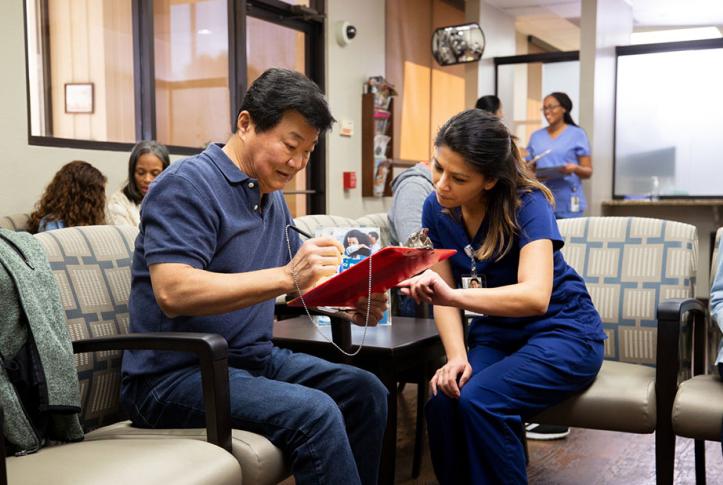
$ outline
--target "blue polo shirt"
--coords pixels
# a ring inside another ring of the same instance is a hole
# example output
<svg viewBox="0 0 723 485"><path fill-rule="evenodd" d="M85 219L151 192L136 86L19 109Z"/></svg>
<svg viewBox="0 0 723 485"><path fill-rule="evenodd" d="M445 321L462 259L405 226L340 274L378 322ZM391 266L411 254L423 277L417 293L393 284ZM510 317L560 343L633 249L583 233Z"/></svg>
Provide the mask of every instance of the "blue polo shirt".
<svg viewBox="0 0 723 485"><path fill-rule="evenodd" d="M546 128L535 131L531 136L527 150L529 160L549 150L549 152L537 161L536 167L540 169L565 165L569 163L579 164L578 157L590 155L590 147L585 131L578 126L569 125L553 140ZM577 174L569 174L563 177L546 179L544 182L553 193L556 201L555 210L556 217L563 218L582 217L587 205L581 180ZM579 198L580 211L571 212L571 199L576 194Z"/></svg>
<svg viewBox="0 0 723 485"><path fill-rule="evenodd" d="M168 331L217 333L223 336L229 343L229 366L253 369L263 366L272 348L272 328L275 302L271 300L225 314L209 316L181 316L172 319L164 315L154 297L149 272L149 265L161 263L180 263L215 273L241 273L282 266L290 261L284 227L293 221L281 192L268 193L262 202L258 181L243 173L226 155L218 145L210 145L203 153L174 163L156 179L142 204L140 230L136 242L132 268L132 284L129 305L131 332L151 332ZM124 352L122 370L125 377L162 373L196 364L197 360L192 354L175 352L136 350ZM298 235L290 230L292 254L301 246Z"/></svg>
<svg viewBox="0 0 723 485"><path fill-rule="evenodd" d="M557 331L585 339L602 340L606 338L600 318L592 303L583 279L567 264L560 250L565 243L559 232L551 205L539 190L521 193L521 203L516 214L520 232L515 235L510 251L498 261L492 259L476 261L476 272L485 276L487 287L498 287L519 283L517 279L520 251L528 243L543 239L551 240L553 247L554 272L552 293L547 313L541 316L527 317L500 317L491 315L474 319L470 331L470 342L484 340L486 334L497 333L506 328L522 329L528 334L546 331ZM474 238L470 239L463 225L459 207L447 213L437 201L436 194L432 193L424 203L422 221L423 227L429 228L429 236L435 248L456 249L457 253L449 259L457 286L461 286L461 276L470 272L471 260L464 249L469 244L476 251L486 237L490 223L486 217Z"/></svg>

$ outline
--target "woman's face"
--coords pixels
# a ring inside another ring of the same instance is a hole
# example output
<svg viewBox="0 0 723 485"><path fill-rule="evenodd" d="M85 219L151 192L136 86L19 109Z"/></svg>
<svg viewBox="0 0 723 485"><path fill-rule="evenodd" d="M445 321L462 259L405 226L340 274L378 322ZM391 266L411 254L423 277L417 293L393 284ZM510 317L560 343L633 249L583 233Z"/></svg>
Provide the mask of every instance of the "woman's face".
<svg viewBox="0 0 723 485"><path fill-rule="evenodd" d="M432 161L432 177L438 202L445 208L452 208L479 204L482 200L483 192L492 189L496 183L496 180L487 178L475 170L466 162L462 156L445 146L435 148L435 154Z"/></svg>
<svg viewBox="0 0 723 485"><path fill-rule="evenodd" d="M134 173L134 178L136 185L144 196L145 196L151 183L163 170L163 163L157 156L152 153L144 153L138 158Z"/></svg>
<svg viewBox="0 0 723 485"><path fill-rule="evenodd" d="M547 96L543 101L543 113L548 123L548 124L552 125L562 120L564 116L565 110L560 104L556 98L552 96Z"/></svg>

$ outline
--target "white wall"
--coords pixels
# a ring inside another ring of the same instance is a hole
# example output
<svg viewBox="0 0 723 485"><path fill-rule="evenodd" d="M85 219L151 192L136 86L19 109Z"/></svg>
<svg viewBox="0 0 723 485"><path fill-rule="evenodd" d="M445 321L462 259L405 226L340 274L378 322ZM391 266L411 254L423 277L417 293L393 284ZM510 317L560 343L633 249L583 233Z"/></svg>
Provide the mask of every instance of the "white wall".
<svg viewBox="0 0 723 485"><path fill-rule="evenodd" d="M113 191L126 178L128 154L124 152L116 152L28 146L28 135L23 6L23 1L0 1L0 58L5 68L0 79L0 143L2 154L0 160L0 215L29 212L54 174L63 164L76 159L88 161L102 171L108 178L108 192Z"/></svg>
<svg viewBox="0 0 723 485"><path fill-rule="evenodd" d="M612 198L613 146L614 121L614 105L616 66L615 46L627 45L633 28L632 7L624 0L583 0L581 13L580 66L580 125L586 128L591 143L593 174L590 180L585 182L585 191L589 204L588 215L601 215L601 202Z"/></svg>
<svg viewBox="0 0 723 485"><path fill-rule="evenodd" d="M472 108L477 98L483 95L494 94L495 90L495 70L493 57L517 55L516 41L515 18L503 12L481 0L467 0L465 15L467 22L478 22L485 36L486 46L482 59L476 64L470 63L466 70L466 104Z"/></svg>
<svg viewBox="0 0 723 485"><path fill-rule="evenodd" d="M326 197L327 213L352 217L357 217L367 213L386 212L391 204L391 198L362 198L361 193L362 168L361 161L361 104L363 84L370 76L385 75L385 0L330 0L327 4L326 45L326 90L332 114L338 121L327 137L327 162ZM335 30L337 21L347 21L356 26L358 33L356 37L349 45L342 47L336 41ZM342 188L343 171L356 171L357 188L347 191ZM353 120L354 131L351 137L339 136L340 121L345 119Z"/></svg>

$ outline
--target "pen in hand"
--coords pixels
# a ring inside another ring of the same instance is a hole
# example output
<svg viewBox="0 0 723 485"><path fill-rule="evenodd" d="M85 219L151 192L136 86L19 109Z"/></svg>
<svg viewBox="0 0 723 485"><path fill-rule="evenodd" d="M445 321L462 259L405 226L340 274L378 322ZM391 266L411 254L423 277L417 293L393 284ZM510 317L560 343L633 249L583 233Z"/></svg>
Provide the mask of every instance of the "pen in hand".
<svg viewBox="0 0 723 485"><path fill-rule="evenodd" d="M290 224L286 226L288 227L287 228L292 230L307 238L307 239L311 239L314 237L313 236L296 226L291 224Z"/></svg>

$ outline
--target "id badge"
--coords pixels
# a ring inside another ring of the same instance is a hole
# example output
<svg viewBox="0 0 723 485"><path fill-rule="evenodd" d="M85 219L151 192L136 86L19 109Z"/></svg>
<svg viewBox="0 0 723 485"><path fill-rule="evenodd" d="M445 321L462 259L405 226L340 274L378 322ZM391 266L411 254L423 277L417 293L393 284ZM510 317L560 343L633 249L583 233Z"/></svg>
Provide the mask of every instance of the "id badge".
<svg viewBox="0 0 723 485"><path fill-rule="evenodd" d="M571 196L570 201L570 212L575 213L580 211L580 200L579 196L573 193Z"/></svg>
<svg viewBox="0 0 723 485"><path fill-rule="evenodd" d="M486 280L484 275L478 274L465 274L461 276L461 283L463 289L474 288L482 288L486 287Z"/></svg>

